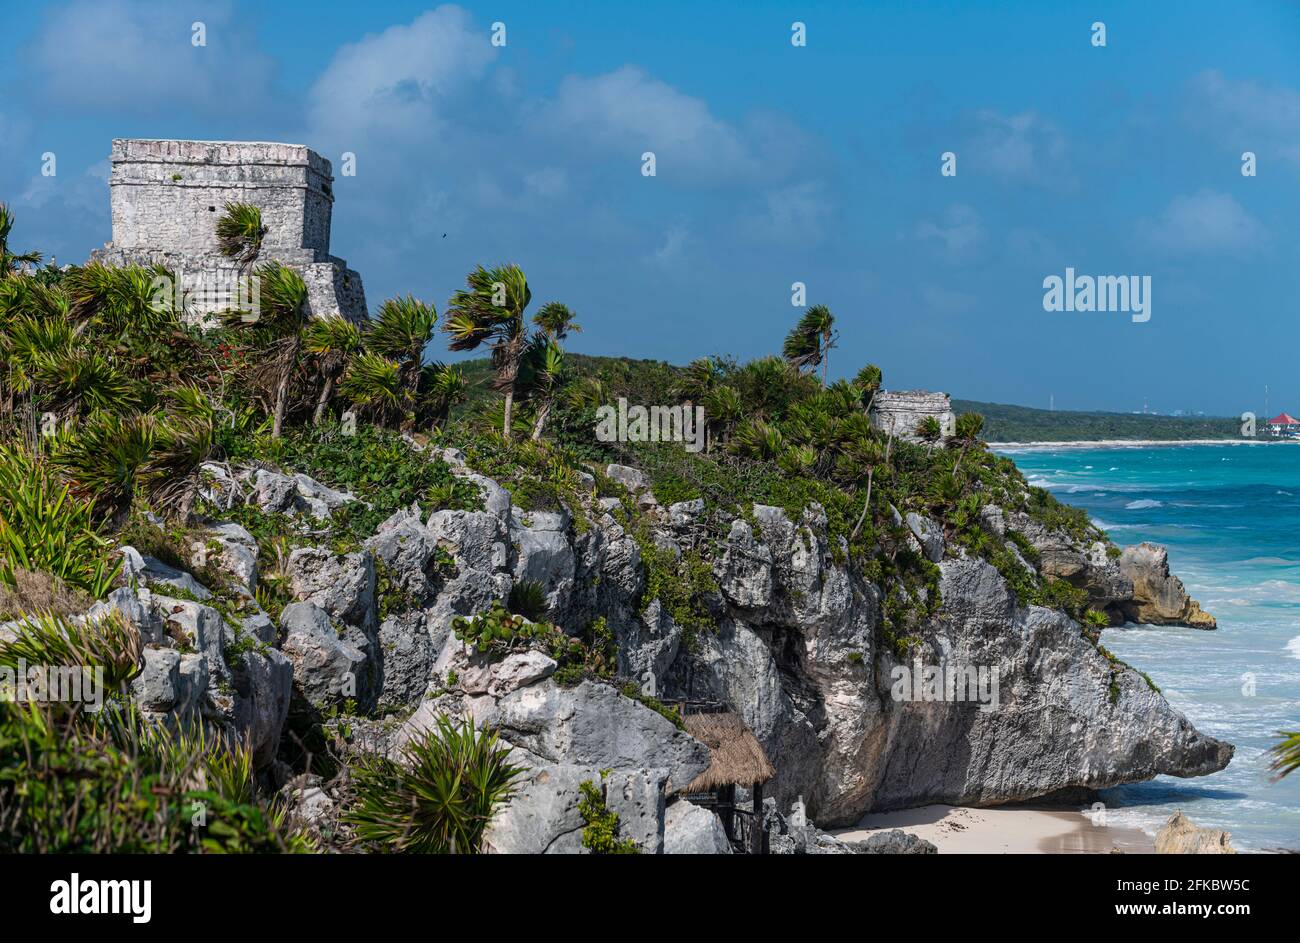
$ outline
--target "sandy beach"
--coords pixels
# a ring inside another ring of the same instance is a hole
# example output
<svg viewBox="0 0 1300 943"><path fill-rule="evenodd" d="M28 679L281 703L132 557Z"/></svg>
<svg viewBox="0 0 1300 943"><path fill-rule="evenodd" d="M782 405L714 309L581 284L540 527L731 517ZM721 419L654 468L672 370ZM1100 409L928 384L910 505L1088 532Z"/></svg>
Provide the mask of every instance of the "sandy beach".
<svg viewBox="0 0 1300 943"><path fill-rule="evenodd" d="M1154 846L1150 837L1140 830L1095 825L1077 809L1016 806L988 808L967 808L935 804L901 811L868 815L855 826L834 831L837 838L857 841L878 830L899 828L933 843L941 854L1105 854L1117 847L1126 853L1154 853Z"/></svg>

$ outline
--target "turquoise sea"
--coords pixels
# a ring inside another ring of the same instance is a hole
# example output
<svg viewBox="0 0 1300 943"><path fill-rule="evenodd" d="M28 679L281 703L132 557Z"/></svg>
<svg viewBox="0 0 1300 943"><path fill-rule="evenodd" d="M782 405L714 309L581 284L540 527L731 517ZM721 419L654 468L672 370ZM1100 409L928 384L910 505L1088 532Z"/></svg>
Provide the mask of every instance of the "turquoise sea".
<svg viewBox="0 0 1300 943"><path fill-rule="evenodd" d="M1217 631L1133 625L1104 631L1103 644L1126 662L1149 673L1171 704L1204 732L1234 744L1237 752L1229 767L1213 776L1191 779L1165 777L1103 792L1111 825L1135 825L1152 834L1179 807L1198 825L1228 829L1239 850L1300 850L1300 771L1280 782L1271 782L1266 753L1278 730L1300 728L1300 447L1288 444L1092 448L1004 448L1032 484L1049 489L1059 500L1086 509L1119 545L1151 540L1168 546L1171 569L1219 624Z"/></svg>

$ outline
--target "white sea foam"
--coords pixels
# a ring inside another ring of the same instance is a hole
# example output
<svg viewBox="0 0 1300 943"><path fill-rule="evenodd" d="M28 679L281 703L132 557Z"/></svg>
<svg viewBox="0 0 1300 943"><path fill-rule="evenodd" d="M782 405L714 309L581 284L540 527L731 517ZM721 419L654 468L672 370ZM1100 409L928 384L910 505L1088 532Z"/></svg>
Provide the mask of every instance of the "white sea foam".
<svg viewBox="0 0 1300 943"><path fill-rule="evenodd" d="M1137 510L1162 507L1164 502L1153 499L1141 499L1130 502L1125 505L1126 509L1131 510Z"/></svg>
<svg viewBox="0 0 1300 943"><path fill-rule="evenodd" d="M1300 636L1293 638L1287 643L1286 648L1293 658L1300 659Z"/></svg>

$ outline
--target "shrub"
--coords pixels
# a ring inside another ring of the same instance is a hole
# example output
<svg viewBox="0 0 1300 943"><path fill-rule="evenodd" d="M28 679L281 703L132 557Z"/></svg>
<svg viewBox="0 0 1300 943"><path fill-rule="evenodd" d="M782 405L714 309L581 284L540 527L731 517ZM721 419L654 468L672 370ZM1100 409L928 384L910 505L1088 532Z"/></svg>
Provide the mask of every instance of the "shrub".
<svg viewBox="0 0 1300 943"><path fill-rule="evenodd" d="M11 574L13 586L7 586L0 582L0 622L16 618L26 613L47 612L63 617L84 612L92 603L90 596L82 591L68 586L62 579L45 572L31 572L18 567Z"/></svg>
<svg viewBox="0 0 1300 943"><path fill-rule="evenodd" d="M607 807L602 787L587 779L580 784L581 797L579 801L579 812L585 824L583 831L582 846L595 854L640 854L640 847L633 839L620 839L618 835L620 824L619 816Z"/></svg>
<svg viewBox="0 0 1300 943"><path fill-rule="evenodd" d="M0 704L0 853L200 853L301 852L313 850L308 839L288 826L284 807L253 798L250 763L231 756L225 745L188 730L174 732L150 726L131 708L113 706L96 716L75 715L56 706Z"/></svg>
<svg viewBox="0 0 1300 943"><path fill-rule="evenodd" d="M571 638L555 625L543 622L533 622L521 615L512 614L495 599L489 609L470 618L456 617L451 623L457 639L471 646L478 652L496 660L515 650L536 646L544 650L559 663L582 661L583 645L579 640Z"/></svg>
<svg viewBox="0 0 1300 943"><path fill-rule="evenodd" d="M524 770L507 762L509 750L500 744L495 731L477 731L467 719L457 726L447 716L439 716L435 727L412 737L396 760L370 754L357 761L354 771L354 796L342 819L353 828L358 842L373 849L415 853L479 853L483 834L495 809L514 795L516 779Z"/></svg>
<svg viewBox="0 0 1300 943"><path fill-rule="evenodd" d="M108 563L109 542L100 535L92 502L77 499L66 485L58 484L29 452L0 445L0 492L5 496L0 505L0 583L15 588L18 570L49 573L71 588L82 590L97 598L107 593L117 574L118 567Z"/></svg>

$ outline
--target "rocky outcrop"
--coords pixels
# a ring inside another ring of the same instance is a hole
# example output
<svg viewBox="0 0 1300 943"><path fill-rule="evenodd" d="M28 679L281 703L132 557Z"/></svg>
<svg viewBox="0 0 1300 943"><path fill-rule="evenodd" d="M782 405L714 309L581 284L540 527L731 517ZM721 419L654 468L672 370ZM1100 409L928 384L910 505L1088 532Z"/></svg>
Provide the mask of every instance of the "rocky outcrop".
<svg viewBox="0 0 1300 943"><path fill-rule="evenodd" d="M1230 841L1230 833L1222 830L1196 827L1180 810L1174 813L1156 835L1155 848L1157 854L1237 854Z"/></svg>
<svg viewBox="0 0 1300 943"><path fill-rule="evenodd" d="M663 849L665 854L731 854L732 850L721 821L715 813L683 799L669 805L665 815Z"/></svg>
<svg viewBox="0 0 1300 943"><path fill-rule="evenodd" d="M594 783L645 852L718 844L712 824L676 796L709 762L703 745L612 685L587 681L568 688L556 680L557 663L544 652L521 649L493 661L470 650L452 632L453 619L478 613L522 583L540 585L552 621L577 636L599 620L617 649L617 674L664 698L717 701L740 714L778 771L764 789L784 807L799 795L819 825L850 824L865 813L932 802L988 805L1148 779L1154 775L1197 776L1223 768L1233 748L1198 733L1141 675L1108 657L1088 631L1059 610L1021 603L996 568L946 540L942 524L914 511L897 515L891 539L925 559L931 581L884 602L881 589L852 567L822 508L812 503L794 518L778 507L755 505L741 518L717 522L698 500L659 506L638 469L610 465L605 477L626 487L643 515L635 537L627 531L620 499L591 496L570 511L524 512L498 484L468 468L459 453L443 453L454 474L477 484L484 510L398 511L357 551L298 546L284 566L294 599L275 623L251 610L235 635L216 609L189 601L164 616L150 602L133 615L168 654L152 654L137 697L154 712L212 716L232 730L254 732L262 761L271 753L290 698L308 713L329 714L353 697L364 711L376 705L407 719L373 726L373 748L393 751L445 713L496 729L525 773L516 798L488 832L494 851L574 852L582 847L581 784ZM1159 548L1139 547L1116 559L1101 540L1087 544L1022 516L986 506L980 522L1024 567L1083 587L1108 611L1164 619L1197 617ZM714 624L687 632L661 600L644 598L646 539L662 554L702 553L714 585L694 601ZM263 469L209 477L209 487L311 519L310 500L339 501L293 477ZM241 529L214 529L207 559L245 587L256 580L256 553ZM814 835L792 841L806 853L872 852ZM161 592L181 577L142 561L136 571ZM902 838L871 840L890 853L917 850ZM903 629L890 621L889 607L921 613ZM935 678L962 679L963 694Z"/></svg>
<svg viewBox="0 0 1300 943"><path fill-rule="evenodd" d="M1139 623L1184 625L1192 628L1215 629L1217 624L1214 618L1202 610L1199 604L1188 596L1181 581L1170 573L1165 547L1150 543L1142 543L1124 549L1119 559L1119 569L1122 577L1133 584L1133 598L1121 604L1125 617L1131 621Z"/></svg>
<svg viewBox="0 0 1300 943"><path fill-rule="evenodd" d="M1146 542L1118 552L1099 538L1085 541L1059 530L1051 530L1022 512L1006 516L1000 509L986 508L985 527L1005 538L1008 528L1016 530L1033 548L1038 558L1036 567L1043 575L1062 580L1087 591L1091 606L1108 615L1113 626L1127 622L1161 625L1177 625L1202 629L1216 629L1216 621L1188 596L1181 581L1169 571L1166 548Z"/></svg>
<svg viewBox="0 0 1300 943"><path fill-rule="evenodd" d="M236 625L218 610L193 600L172 598L143 589L135 590L119 589L106 602L139 629L144 646L142 670L132 682L131 695L145 715L172 727L195 724L209 725L230 741L248 744L256 767L268 765L276 755L288 710L294 678L294 667L286 655L260 641L241 625Z"/></svg>

